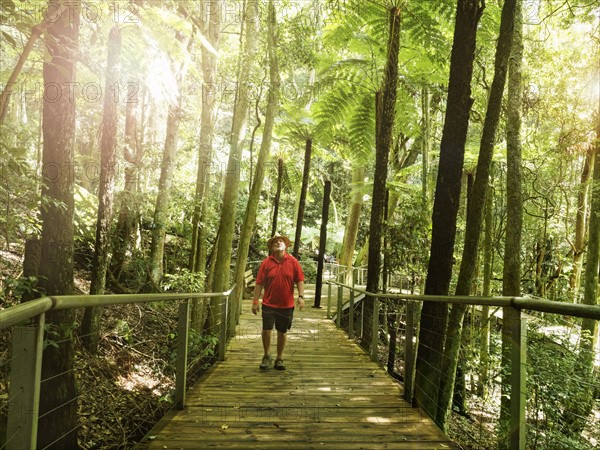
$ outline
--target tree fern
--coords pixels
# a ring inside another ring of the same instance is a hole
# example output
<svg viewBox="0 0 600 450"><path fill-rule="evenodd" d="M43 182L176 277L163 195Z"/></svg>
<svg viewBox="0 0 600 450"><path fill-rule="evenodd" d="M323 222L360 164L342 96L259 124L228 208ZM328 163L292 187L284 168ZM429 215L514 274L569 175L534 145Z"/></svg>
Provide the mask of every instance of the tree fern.
<svg viewBox="0 0 600 450"><path fill-rule="evenodd" d="M364 163L372 154L372 150L375 145L375 95L367 93L361 98L360 102L349 119L349 132L350 144L353 149L353 154L358 163Z"/></svg>

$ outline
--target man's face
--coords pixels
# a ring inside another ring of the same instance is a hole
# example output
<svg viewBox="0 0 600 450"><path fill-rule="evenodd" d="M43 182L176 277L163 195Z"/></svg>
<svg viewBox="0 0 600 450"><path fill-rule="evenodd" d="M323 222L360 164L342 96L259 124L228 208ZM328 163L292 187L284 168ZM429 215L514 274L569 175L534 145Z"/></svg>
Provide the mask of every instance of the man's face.
<svg viewBox="0 0 600 450"><path fill-rule="evenodd" d="M271 246L271 250L274 251L281 250L285 250L286 248L286 243L284 239L282 238L277 238L272 241Z"/></svg>

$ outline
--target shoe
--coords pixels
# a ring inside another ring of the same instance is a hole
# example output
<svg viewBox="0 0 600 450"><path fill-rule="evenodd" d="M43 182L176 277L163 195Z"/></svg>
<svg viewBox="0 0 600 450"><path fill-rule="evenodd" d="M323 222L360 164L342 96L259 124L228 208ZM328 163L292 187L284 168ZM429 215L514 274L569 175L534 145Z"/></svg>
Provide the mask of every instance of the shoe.
<svg viewBox="0 0 600 450"><path fill-rule="evenodd" d="M267 370L271 362L271 358L270 355L264 355L262 359L262 361L259 367L260 367L261 370Z"/></svg>
<svg viewBox="0 0 600 450"><path fill-rule="evenodd" d="M277 370L286 370L286 368L284 364L282 359L278 358L275 360L274 367Z"/></svg>

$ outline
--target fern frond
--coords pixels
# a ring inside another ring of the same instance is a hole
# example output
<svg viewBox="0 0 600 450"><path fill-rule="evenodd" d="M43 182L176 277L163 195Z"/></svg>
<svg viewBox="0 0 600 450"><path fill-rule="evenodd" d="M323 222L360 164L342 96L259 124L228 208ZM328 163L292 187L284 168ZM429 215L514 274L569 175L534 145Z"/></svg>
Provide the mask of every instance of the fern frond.
<svg viewBox="0 0 600 450"><path fill-rule="evenodd" d="M375 96L372 94L367 94L362 97L360 102L354 110L349 120L348 126L350 142L351 152L355 159L359 161L367 161L372 155L375 143Z"/></svg>

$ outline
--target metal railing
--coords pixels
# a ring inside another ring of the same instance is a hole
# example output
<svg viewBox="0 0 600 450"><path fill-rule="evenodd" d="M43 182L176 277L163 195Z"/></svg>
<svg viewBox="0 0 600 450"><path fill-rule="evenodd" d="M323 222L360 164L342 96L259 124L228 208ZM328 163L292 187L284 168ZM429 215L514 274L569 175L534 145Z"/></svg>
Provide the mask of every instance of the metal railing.
<svg viewBox="0 0 600 450"><path fill-rule="evenodd" d="M188 355L190 336L190 309L192 300L210 299L218 303L215 321L217 327L212 331L219 337L216 351L219 361L224 359L227 332L227 316L229 297L235 286L226 292L103 295L48 296L17 305L0 312L0 331L12 329L10 357L4 358L0 366L7 373L6 366L10 363L9 388L6 398L6 404L2 408L7 410L6 439L0 443L0 449L14 450L35 449L37 445L37 438L40 398L40 385L47 380L41 380L45 330L45 315L52 311L100 306L105 307L120 305L179 301L177 325L177 336L175 370L175 387L173 397L173 406L178 409L185 408L189 366ZM77 397L66 402L77 401Z"/></svg>
<svg viewBox="0 0 600 450"><path fill-rule="evenodd" d="M533 441L536 448L558 448L565 443L550 442L547 429L534 429L533 425L544 421L548 414L543 408L534 406L527 389L527 379L535 376L539 370L526 356L528 352L528 331L538 319L535 312L558 315L573 318L585 318L600 321L600 306L562 303L548 300L519 297L490 297L444 296L382 293L374 294L360 288L329 280L327 304L328 318L334 318L337 326L347 330L349 337L360 340L362 346L374 360L385 366L387 361L389 373L390 365L386 352L391 343L382 342L392 336L395 340L394 345L399 344L392 367L400 367L398 377L404 384L404 398L412 404L415 387L415 368L417 363L418 329L420 307L423 301L468 305L474 308L472 315L480 314L482 307L496 308L495 314L490 314L491 319L503 321L509 326L512 345L509 373L510 379L510 391L519 394L510 396L510 419L508 441L508 448L517 449L531 448ZM476 436L471 436L475 442L469 443L469 448L487 448L491 445L496 447L499 443L491 440L497 434L501 392L500 385L500 369L486 381L495 393L488 393L486 398L490 399L486 411L481 411L481 416L496 416L486 423L479 425L479 443ZM391 313L400 334L390 333L386 324L379 320ZM600 391L599 381L573 379L570 384L587 384L586 388ZM365 323L363 314L365 301L373 301L373 311L369 323ZM469 380L477 391L484 380L478 379L477 375L470 375ZM578 333L574 329L573 322L569 322L572 327L561 334L570 333L566 340ZM596 366L600 366L600 349L595 349ZM552 327L545 327L543 333L553 339L559 339L550 335ZM496 360L499 364L500 347L496 346ZM362 342L364 334L371 337L370 342ZM543 387L536 390L535 396L539 397ZM482 326L479 321L475 328L482 331ZM366 327L370 327L369 333L363 333ZM475 361L470 361L470 367L476 365ZM543 439L547 440L545 445L539 444ZM509 316L502 317L502 310ZM466 433L476 434L472 429ZM563 318L555 317L555 322ZM522 311L533 312L528 315ZM538 398L536 402L545 402ZM481 359L481 351L477 356Z"/></svg>

